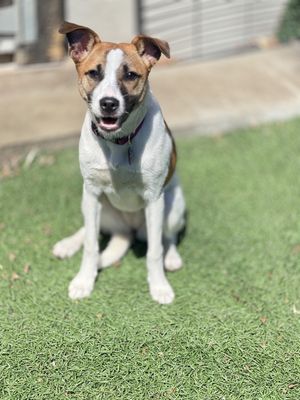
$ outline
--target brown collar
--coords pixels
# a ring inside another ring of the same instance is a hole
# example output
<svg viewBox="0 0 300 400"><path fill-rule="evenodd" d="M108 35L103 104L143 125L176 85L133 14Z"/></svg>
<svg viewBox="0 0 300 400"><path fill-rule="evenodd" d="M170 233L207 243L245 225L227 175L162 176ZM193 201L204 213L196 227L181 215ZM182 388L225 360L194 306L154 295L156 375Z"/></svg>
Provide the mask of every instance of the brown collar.
<svg viewBox="0 0 300 400"><path fill-rule="evenodd" d="M145 118L146 117L144 117L140 124L137 127L130 135L114 139L113 140L105 138L98 130L96 125L93 121L91 124L91 127L93 132L97 137L101 137L102 139L110 141L115 144L122 145L128 143L130 144L132 140L139 132L144 122Z"/></svg>

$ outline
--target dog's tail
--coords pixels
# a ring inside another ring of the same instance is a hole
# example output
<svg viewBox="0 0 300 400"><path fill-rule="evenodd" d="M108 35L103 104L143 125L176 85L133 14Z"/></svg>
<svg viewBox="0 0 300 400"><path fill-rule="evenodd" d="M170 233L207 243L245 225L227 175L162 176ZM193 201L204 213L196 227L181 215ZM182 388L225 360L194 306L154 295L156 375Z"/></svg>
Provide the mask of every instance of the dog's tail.
<svg viewBox="0 0 300 400"><path fill-rule="evenodd" d="M114 234L111 238L107 246L104 251L100 254L98 266L99 269L103 269L108 267L118 262L126 253L131 245L132 239L130 235Z"/></svg>

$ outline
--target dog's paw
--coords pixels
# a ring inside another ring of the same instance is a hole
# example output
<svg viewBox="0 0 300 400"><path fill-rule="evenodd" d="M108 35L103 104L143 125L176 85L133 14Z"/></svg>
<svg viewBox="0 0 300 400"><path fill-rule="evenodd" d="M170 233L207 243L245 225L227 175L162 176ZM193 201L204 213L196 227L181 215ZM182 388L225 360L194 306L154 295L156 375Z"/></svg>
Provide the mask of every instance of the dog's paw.
<svg viewBox="0 0 300 400"><path fill-rule="evenodd" d="M93 291L94 283L95 279L84 276L80 273L79 272L71 282L70 282L68 291L69 295L69 296L72 300L81 299L90 296L91 292Z"/></svg>
<svg viewBox="0 0 300 400"><path fill-rule="evenodd" d="M170 247L170 248L167 252L164 261L165 269L168 271L175 271L181 268L183 263L181 258L175 247Z"/></svg>
<svg viewBox="0 0 300 400"><path fill-rule="evenodd" d="M55 244L52 250L53 255L58 258L62 259L66 258L70 258L72 256L79 250L81 246L81 242L74 240L71 236L60 241Z"/></svg>
<svg viewBox="0 0 300 400"><path fill-rule="evenodd" d="M156 301L160 304L169 304L173 302L175 296L174 292L172 288L168 282L167 282L163 284L159 284L151 285L150 283L150 292L152 299Z"/></svg>

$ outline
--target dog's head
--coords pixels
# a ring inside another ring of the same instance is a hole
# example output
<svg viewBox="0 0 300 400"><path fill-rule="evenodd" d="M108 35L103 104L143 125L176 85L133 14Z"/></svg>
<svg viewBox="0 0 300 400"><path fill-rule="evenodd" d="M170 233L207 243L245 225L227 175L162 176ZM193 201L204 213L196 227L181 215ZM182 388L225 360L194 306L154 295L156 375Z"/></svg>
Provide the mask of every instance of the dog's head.
<svg viewBox="0 0 300 400"><path fill-rule="evenodd" d="M168 42L142 35L135 36L131 43L117 43L102 42L97 34L89 28L70 23L64 22L59 30L61 34L66 34L69 46L69 53L75 64L78 73L80 94L88 104L90 110L97 125L98 130L106 136L113 135L118 132L133 110L137 109L142 102L147 91L147 78L152 67L159 59L162 53L167 57L170 57Z"/></svg>

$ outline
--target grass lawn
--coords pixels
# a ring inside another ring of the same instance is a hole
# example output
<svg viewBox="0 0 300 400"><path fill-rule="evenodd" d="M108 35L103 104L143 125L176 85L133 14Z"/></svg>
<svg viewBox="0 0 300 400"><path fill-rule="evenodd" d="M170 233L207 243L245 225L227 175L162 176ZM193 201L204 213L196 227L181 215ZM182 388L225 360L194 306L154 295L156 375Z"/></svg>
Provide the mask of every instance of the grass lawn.
<svg viewBox="0 0 300 400"><path fill-rule="evenodd" d="M101 273L92 296L84 301L72 302L67 297L68 283L79 267L81 253L67 261L57 261L51 254L51 247L59 239L73 232L82 223L80 211L81 183L76 149L54 153L55 162L51 165L41 165L38 161L15 177L3 180L0 184L0 400L69 399L91 400L96 399L190 399L217 400L300 399L300 119L289 122L265 126L217 138L178 139L180 177L185 190L189 213L188 231L179 248L185 263L183 270L168 275L176 294L175 302L169 306L161 306L150 300L146 280L145 258L131 250L119 268L111 268Z"/></svg>

